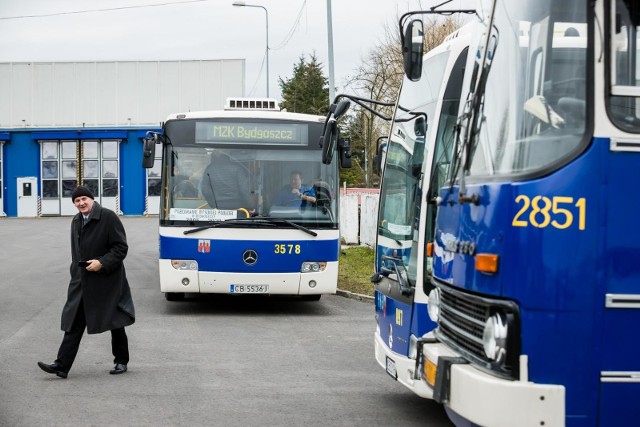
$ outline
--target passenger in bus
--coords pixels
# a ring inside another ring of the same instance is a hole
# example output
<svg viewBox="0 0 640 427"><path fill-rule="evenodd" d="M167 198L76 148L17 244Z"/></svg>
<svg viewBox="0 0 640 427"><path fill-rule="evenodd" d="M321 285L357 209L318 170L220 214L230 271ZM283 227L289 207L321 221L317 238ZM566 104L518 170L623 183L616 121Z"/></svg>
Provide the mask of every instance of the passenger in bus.
<svg viewBox="0 0 640 427"><path fill-rule="evenodd" d="M248 172L242 163L233 160L219 149L214 149L212 154L210 163L204 171L201 184L201 190L210 207L216 209L236 209L243 208L251 210L254 206L248 186L249 177Z"/></svg>
<svg viewBox="0 0 640 427"><path fill-rule="evenodd" d="M191 179L190 174L180 168L176 165L174 168L174 172L172 178L173 184L173 193L176 198L193 198L198 196L198 189L194 183Z"/></svg>
<svg viewBox="0 0 640 427"><path fill-rule="evenodd" d="M277 194L273 204L279 206L300 207L304 207L309 204L314 205L316 202L316 193L312 186L303 185L303 177L300 171L295 170L291 172L288 186Z"/></svg>
<svg viewBox="0 0 640 427"><path fill-rule="evenodd" d="M46 372L66 379L78 352L80 342L86 328L88 334L95 334L110 331L112 350L115 365L109 374L121 374L126 372L129 359L128 340L124 328L135 323L135 310L123 262L128 250L125 230L121 221L113 211L102 207L94 200L94 195L88 187L79 186L72 192L72 200L79 212L74 216L71 226L71 277L68 289L67 299L62 312L61 327L65 332L55 361L51 364L38 362L38 366Z"/></svg>

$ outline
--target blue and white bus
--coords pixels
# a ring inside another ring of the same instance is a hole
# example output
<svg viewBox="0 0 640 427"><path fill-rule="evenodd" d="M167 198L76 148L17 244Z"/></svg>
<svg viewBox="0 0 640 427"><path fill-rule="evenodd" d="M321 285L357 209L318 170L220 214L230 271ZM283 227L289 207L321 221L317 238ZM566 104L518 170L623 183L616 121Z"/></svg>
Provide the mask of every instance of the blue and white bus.
<svg viewBox="0 0 640 427"><path fill-rule="evenodd" d="M637 228L640 200L633 189L640 180L640 11L637 0L494 0L487 2L482 40L474 50L475 66L467 70L464 85L471 90L458 118L458 135L447 180L435 200L438 208L433 237L433 262L427 312L437 328L421 337L417 353L423 380L457 425L517 426L614 426L638 424L637 405L640 400L640 334L635 330L640 321L640 240ZM416 19L407 26L420 25Z"/></svg>
<svg viewBox="0 0 640 427"><path fill-rule="evenodd" d="M323 152L321 146L326 117L282 112L275 100L241 98L228 100L224 111L192 112L171 115L164 124L162 134L150 133L145 141L143 167L152 168L156 143L162 145L159 246L160 289L168 300L179 300L189 293L296 295L308 300L319 300L322 294L335 294L337 286L339 246L338 204L337 199L339 181L337 161L327 166L322 163Z"/></svg>
<svg viewBox="0 0 640 427"><path fill-rule="evenodd" d="M433 202L437 188L443 184L450 164L455 139L454 132L463 89L462 84L467 62L469 46L476 23L471 23L450 34L441 45L428 52L423 59L421 73L404 79L399 95L387 144L378 215L378 228L376 249L375 302L377 326L374 337L375 357L380 366L397 381L422 397L432 398L432 390L422 379L416 367L418 339L436 326L427 316L427 296L431 290L431 273L426 242L431 242L437 206Z"/></svg>

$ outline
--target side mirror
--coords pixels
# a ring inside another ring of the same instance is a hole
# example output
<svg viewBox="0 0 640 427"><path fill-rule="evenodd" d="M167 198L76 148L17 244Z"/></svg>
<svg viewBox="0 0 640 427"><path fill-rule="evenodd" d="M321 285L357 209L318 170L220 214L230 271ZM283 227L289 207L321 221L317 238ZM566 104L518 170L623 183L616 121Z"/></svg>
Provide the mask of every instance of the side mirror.
<svg viewBox="0 0 640 427"><path fill-rule="evenodd" d="M384 162L386 155L387 142L380 142L387 139L386 135L378 138L377 145L377 151L374 157L374 161L373 166L374 172L378 175L382 175Z"/></svg>
<svg viewBox="0 0 640 427"><path fill-rule="evenodd" d="M337 120L350 108L350 100L344 99L337 103L331 103L321 139L322 155L322 160L323 164L331 164L333 158L333 154L337 148L340 150L340 163L342 168L351 168L351 158L350 139L347 139L346 146L342 146L344 140L340 140L340 146L336 147L338 145L339 129L337 125Z"/></svg>
<svg viewBox="0 0 640 427"><path fill-rule="evenodd" d="M343 168L352 168L352 154L350 142L350 138L338 138L338 146L340 157L340 166Z"/></svg>
<svg viewBox="0 0 640 427"><path fill-rule="evenodd" d="M335 119L337 120L349 109L350 105L350 101L346 99L343 99L337 104L333 113Z"/></svg>
<svg viewBox="0 0 640 427"><path fill-rule="evenodd" d="M142 164L143 168L147 168L148 169L153 167L155 158L155 147L157 139L157 134L151 135L147 134L147 136L143 140L143 153Z"/></svg>
<svg viewBox="0 0 640 427"><path fill-rule="evenodd" d="M322 150L322 162L327 165L331 164L333 158L333 154L336 149L336 145L339 131L336 122L333 118L328 121L323 137Z"/></svg>
<svg viewBox="0 0 640 427"><path fill-rule="evenodd" d="M415 81L419 80L421 76L422 70L423 44L424 33L423 30L423 24L421 20L412 20L406 28L402 47L403 51L404 67L405 74L410 80Z"/></svg>
<svg viewBox="0 0 640 427"><path fill-rule="evenodd" d="M416 136L420 136L424 137L426 135L427 125L425 118L423 116L419 116L416 120L414 124L414 132ZM423 141L424 143L424 138Z"/></svg>

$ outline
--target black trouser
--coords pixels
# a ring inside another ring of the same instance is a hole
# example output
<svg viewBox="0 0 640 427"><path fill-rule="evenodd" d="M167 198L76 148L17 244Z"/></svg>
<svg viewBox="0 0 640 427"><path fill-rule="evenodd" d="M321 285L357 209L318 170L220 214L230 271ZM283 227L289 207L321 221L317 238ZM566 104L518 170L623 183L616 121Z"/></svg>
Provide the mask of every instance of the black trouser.
<svg viewBox="0 0 640 427"><path fill-rule="evenodd" d="M82 300L78 308L71 330L65 333L57 355L56 363L62 367L68 372L73 364L78 351L80 342L84 333L86 326L86 319ZM128 341L124 327L111 330L112 344L112 351L114 358L114 363L127 364L129 360Z"/></svg>

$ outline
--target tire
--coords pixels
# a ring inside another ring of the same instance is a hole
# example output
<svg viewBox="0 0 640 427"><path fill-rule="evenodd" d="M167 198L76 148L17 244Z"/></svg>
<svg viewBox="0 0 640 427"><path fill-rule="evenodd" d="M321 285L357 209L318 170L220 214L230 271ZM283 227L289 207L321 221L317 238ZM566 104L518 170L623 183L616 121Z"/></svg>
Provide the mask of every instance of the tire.
<svg viewBox="0 0 640 427"><path fill-rule="evenodd" d="M320 294L316 294L318 295L302 295L301 298L302 301L318 301L320 300L322 295Z"/></svg>
<svg viewBox="0 0 640 427"><path fill-rule="evenodd" d="M168 293L164 293L165 299L168 301L181 301L184 299L185 295L184 293L174 293L166 292Z"/></svg>

